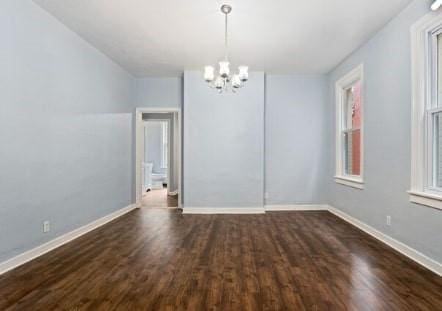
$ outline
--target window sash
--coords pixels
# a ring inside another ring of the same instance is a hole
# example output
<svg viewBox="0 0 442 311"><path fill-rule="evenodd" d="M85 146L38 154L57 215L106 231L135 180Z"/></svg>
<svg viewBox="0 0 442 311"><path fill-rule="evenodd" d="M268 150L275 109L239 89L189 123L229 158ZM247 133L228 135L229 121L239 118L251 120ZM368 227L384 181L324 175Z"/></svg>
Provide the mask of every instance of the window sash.
<svg viewBox="0 0 442 311"><path fill-rule="evenodd" d="M352 126L353 107L350 106L349 97L352 91L351 91L354 86L362 82L361 79L358 78L346 87L341 90L343 96L341 108L342 119L341 126L341 160L341 170L340 174L345 177L356 179L361 178L362 174L362 156L360 156L360 174L358 175L348 173L350 169L350 162L349 155L350 151L348 148L348 137L346 141L346 135L350 135L349 134L359 130L362 136L361 127L349 127L349 125ZM362 150L359 151L362 153ZM360 148L362 147L360 144Z"/></svg>
<svg viewBox="0 0 442 311"><path fill-rule="evenodd" d="M350 165L349 166L350 160L352 163L352 160L348 155L350 152L347 142L348 142L348 138L346 141L346 136L348 137L355 132L359 131L359 135L361 135L361 128L359 127L354 127L356 128L344 129L341 132L342 150L341 155L342 153L342 176L349 177L355 179L357 179L361 177L362 169L361 170L362 162L362 158L360 155L360 164L359 162L360 169L360 173L359 175L351 174L348 173ZM359 152L362 152L361 148ZM350 151L353 152L353 150Z"/></svg>
<svg viewBox="0 0 442 311"><path fill-rule="evenodd" d="M437 178L440 173L442 162L440 164L437 158L441 155L437 152L441 150L441 142L438 134L442 131L442 129L438 127L442 125L442 108L441 106L440 108L430 109L427 111L427 115L426 119L427 127L426 135L427 137L426 141L427 161L427 174L426 182L425 191L436 194L442 194L442 184L438 186ZM439 124L435 123L437 117L441 118L441 120L438 120Z"/></svg>
<svg viewBox="0 0 442 311"><path fill-rule="evenodd" d="M434 30L429 34L429 57L428 61L429 75L428 91L429 97L429 108L442 107L442 100L439 100L439 94L441 91L441 84L439 70L441 67L439 56L442 52L439 50L439 46L442 46L442 29L442 25Z"/></svg>

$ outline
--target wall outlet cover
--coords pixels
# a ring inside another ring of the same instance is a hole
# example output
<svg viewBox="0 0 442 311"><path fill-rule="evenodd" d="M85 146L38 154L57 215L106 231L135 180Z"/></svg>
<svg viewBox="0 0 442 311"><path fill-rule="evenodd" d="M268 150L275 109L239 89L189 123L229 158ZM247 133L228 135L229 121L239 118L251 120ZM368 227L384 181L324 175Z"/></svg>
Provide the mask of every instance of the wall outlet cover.
<svg viewBox="0 0 442 311"><path fill-rule="evenodd" d="M43 232L46 233L50 231L50 221L44 221L43 224Z"/></svg>

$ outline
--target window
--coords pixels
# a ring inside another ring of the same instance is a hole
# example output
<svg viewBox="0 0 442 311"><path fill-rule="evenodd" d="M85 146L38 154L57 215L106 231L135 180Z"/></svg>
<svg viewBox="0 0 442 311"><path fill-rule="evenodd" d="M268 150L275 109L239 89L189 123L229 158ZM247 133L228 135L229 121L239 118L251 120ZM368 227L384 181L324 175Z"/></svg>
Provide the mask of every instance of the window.
<svg viewBox="0 0 442 311"><path fill-rule="evenodd" d="M412 28L412 77L413 81L412 112L412 152L410 201L418 204L430 206L442 209L442 21L441 14L432 13L419 20Z"/></svg>
<svg viewBox="0 0 442 311"><path fill-rule="evenodd" d="M161 167L163 168L167 168L168 166L168 123L169 122L165 121L161 123L162 127L161 128L161 154Z"/></svg>
<svg viewBox="0 0 442 311"><path fill-rule="evenodd" d="M363 65L361 65L336 82L336 172L335 179L337 183L361 189L363 188L363 99L362 95L363 83Z"/></svg>
<svg viewBox="0 0 442 311"><path fill-rule="evenodd" d="M434 134L433 140L434 152L435 156L433 160L434 175L433 178L433 186L438 189L442 189L442 35L440 32L437 36L437 68L436 72L437 80L437 88L436 92L437 104L438 110L433 114L434 122L433 120Z"/></svg>
<svg viewBox="0 0 442 311"><path fill-rule="evenodd" d="M361 113L361 97L360 82L358 81L345 91L345 96L344 119L345 117L344 127L342 134L344 137L344 172L346 176L360 176L360 141L361 131L360 127L361 125L360 121Z"/></svg>

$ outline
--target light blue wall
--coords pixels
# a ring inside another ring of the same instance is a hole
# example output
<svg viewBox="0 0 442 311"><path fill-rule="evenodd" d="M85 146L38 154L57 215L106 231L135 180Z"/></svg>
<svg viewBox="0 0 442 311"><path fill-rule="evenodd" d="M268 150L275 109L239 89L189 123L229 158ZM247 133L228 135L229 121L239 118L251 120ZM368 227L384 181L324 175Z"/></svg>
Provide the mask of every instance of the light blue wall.
<svg viewBox="0 0 442 311"><path fill-rule="evenodd" d="M0 16L0 35L2 42L0 53L0 174L0 262L130 204L132 189L132 135L131 96L134 89L133 78L31 1L4 0L1 5ZM43 220L51 220L51 232L43 234Z"/></svg>
<svg viewBox="0 0 442 311"><path fill-rule="evenodd" d="M314 203L327 203L324 194L324 174L327 168L327 153L325 149L328 129L325 124L328 119L326 114L327 94L327 81L325 76L291 75L266 75L265 127L265 190L268 194L266 205Z"/></svg>
<svg viewBox="0 0 442 311"><path fill-rule="evenodd" d="M136 80L136 90L134 100L134 107L144 107L177 108L181 108L183 99L183 77L173 77L171 78L145 78Z"/></svg>
<svg viewBox="0 0 442 311"><path fill-rule="evenodd" d="M237 94L219 94L214 90L209 88L202 78L202 72L186 71L184 77L184 207L263 207L264 169L264 73L253 73L245 88L241 89Z"/></svg>
<svg viewBox="0 0 442 311"><path fill-rule="evenodd" d="M369 41L356 51L334 70L329 75L329 118L330 130L328 147L329 153L329 170L326 177L329 181L328 192L330 204L436 260L442 263L442 214L440 210L409 203L407 191L410 187L410 159L411 81L410 26L428 12L430 1L416 0ZM333 183L335 151L334 141L334 118L335 112L334 87L335 81L362 62L364 63L365 73L364 99L365 141L365 190L358 190ZM386 215L392 215L392 227L385 226Z"/></svg>
<svg viewBox="0 0 442 311"><path fill-rule="evenodd" d="M265 204L279 204L326 203L325 192L324 188L326 183L322 177L327 167L327 163L325 147L328 128L324 126L326 120L327 88L327 81L325 76L300 75L266 75L265 81L265 186L269 196ZM164 107L179 107L181 101L177 95L172 102L169 93L176 94L181 84L180 78L150 78L138 83L137 98L143 98L142 102L149 107L156 107L151 103L176 103L174 104L165 104ZM248 84L241 92L249 88ZM233 176L229 179L237 178Z"/></svg>

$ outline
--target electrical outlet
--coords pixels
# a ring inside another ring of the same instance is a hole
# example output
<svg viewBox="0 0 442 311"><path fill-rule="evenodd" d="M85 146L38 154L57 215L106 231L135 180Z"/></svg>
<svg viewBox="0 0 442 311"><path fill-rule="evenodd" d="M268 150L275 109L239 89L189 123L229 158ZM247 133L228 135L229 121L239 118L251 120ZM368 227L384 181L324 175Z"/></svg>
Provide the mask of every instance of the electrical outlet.
<svg viewBox="0 0 442 311"><path fill-rule="evenodd" d="M50 221L44 221L43 224L43 232L46 233L50 231Z"/></svg>
<svg viewBox="0 0 442 311"><path fill-rule="evenodd" d="M388 215L386 217L386 224L387 226L391 226L391 217L392 216Z"/></svg>

